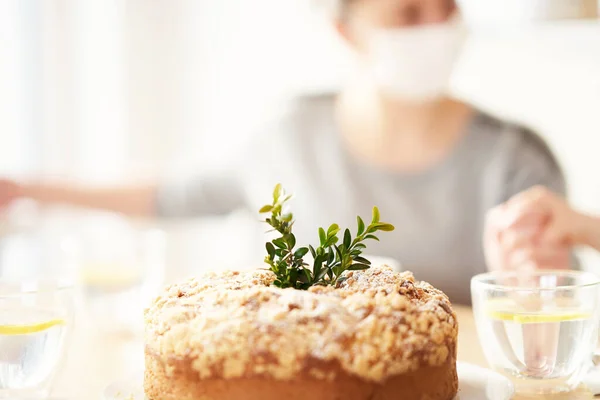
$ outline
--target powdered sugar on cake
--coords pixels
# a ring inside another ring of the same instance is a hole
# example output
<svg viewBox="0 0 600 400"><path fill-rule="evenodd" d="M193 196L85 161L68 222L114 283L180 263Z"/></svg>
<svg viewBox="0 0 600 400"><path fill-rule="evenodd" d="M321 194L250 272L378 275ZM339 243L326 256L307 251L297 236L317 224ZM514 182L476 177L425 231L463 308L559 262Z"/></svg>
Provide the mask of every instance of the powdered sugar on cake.
<svg viewBox="0 0 600 400"><path fill-rule="evenodd" d="M442 292L423 282L416 282L410 272L399 273L386 266L351 272L339 288L315 286L306 291L275 288L272 284L275 276L269 271L211 273L184 283L170 286L145 312L147 352L165 363L188 362L201 379L217 377L224 379L261 376L284 380L306 372L317 379L334 379L335 369L325 367L333 363L348 373L369 381L382 382L388 377L416 370L422 366L438 366L446 362L456 345L457 323L447 298Z"/></svg>

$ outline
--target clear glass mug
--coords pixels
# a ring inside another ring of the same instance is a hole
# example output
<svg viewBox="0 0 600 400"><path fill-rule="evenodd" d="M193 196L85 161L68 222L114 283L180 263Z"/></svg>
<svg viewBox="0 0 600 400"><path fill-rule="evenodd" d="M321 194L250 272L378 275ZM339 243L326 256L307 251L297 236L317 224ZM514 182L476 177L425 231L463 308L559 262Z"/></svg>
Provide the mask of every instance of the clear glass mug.
<svg viewBox="0 0 600 400"><path fill-rule="evenodd" d="M597 342L600 317L600 279L592 273L575 271L538 270L529 272L497 272L478 275L472 278L471 287L474 316L482 348L488 362L493 369L511 378L518 393L531 394L547 394L571 391L579 385L590 368Z"/></svg>
<svg viewBox="0 0 600 400"><path fill-rule="evenodd" d="M55 280L25 280L17 281L0 279L0 398L13 399L45 399L49 396L54 378L64 362L67 344L73 329L75 301L74 288L71 282Z"/></svg>
<svg viewBox="0 0 600 400"><path fill-rule="evenodd" d="M76 261L76 276L86 309L86 314L97 328L106 333L140 333L143 328L143 309L163 286L166 257L166 241L164 232L155 228L134 226L130 221L114 215L91 215L70 240L70 250Z"/></svg>

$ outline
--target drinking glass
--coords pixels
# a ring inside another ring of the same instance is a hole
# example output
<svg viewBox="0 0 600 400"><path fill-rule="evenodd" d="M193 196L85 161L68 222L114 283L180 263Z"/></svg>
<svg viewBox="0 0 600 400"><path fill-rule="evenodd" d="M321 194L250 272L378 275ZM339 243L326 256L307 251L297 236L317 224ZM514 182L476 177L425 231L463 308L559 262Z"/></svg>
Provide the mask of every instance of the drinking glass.
<svg viewBox="0 0 600 400"><path fill-rule="evenodd" d="M81 228L73 241L73 247L78 266L77 277L87 313L97 327L108 333L139 333L143 328L143 310L161 287L164 279L165 257L165 234L156 228L142 228L134 226L126 220L110 217L98 217L93 223Z"/></svg>
<svg viewBox="0 0 600 400"><path fill-rule="evenodd" d="M592 273L576 271L539 270L527 272L497 272L478 275L472 278L471 285L473 308L478 334L486 359L493 369L511 378L518 392L529 394L547 394L570 391L578 386L589 369L598 336L600 279Z"/></svg>
<svg viewBox="0 0 600 400"><path fill-rule="evenodd" d="M73 327L74 303L74 290L71 282L55 280L24 280L18 281L0 280L0 399L40 399L49 397L52 382L65 357L67 342Z"/></svg>

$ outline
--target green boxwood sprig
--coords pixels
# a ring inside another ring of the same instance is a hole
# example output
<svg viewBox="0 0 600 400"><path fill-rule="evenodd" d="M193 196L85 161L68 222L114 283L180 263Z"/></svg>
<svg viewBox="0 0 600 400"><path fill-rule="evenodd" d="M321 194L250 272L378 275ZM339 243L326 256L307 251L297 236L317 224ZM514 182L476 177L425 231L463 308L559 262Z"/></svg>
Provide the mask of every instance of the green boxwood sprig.
<svg viewBox="0 0 600 400"><path fill-rule="evenodd" d="M258 212L271 214L264 221L282 236L266 243L267 255L264 259L276 277L273 285L283 288L307 289L314 285L332 285L337 286L345 279L344 272L349 271L368 269L371 265L370 261L362 256L363 251L366 247L365 240L379 240L375 233L382 231L394 231L394 226L388 223L380 221L380 215L378 207L373 207L371 223L366 225L361 217L357 215L357 231L354 239L349 229L344 229L342 237L337 236L342 231L338 224L333 224L326 230L322 227L318 229L319 239L319 244L316 248L311 245L296 248L296 239L292 231L294 222L292 213L284 212L284 207L292 196L286 193L279 183L273 190L273 202L262 207ZM313 258L312 269L303 259L310 252Z"/></svg>

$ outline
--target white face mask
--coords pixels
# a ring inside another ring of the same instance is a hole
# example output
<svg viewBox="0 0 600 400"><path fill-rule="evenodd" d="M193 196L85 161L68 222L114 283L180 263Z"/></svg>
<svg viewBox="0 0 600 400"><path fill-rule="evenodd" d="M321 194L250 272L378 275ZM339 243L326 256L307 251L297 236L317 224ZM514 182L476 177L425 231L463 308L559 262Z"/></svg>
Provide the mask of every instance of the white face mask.
<svg viewBox="0 0 600 400"><path fill-rule="evenodd" d="M445 23L414 28L383 29L374 32L369 48L373 78L382 93L409 101L421 102L432 101L440 98L447 94L451 76L465 37L465 32L460 23L453 20Z"/></svg>

